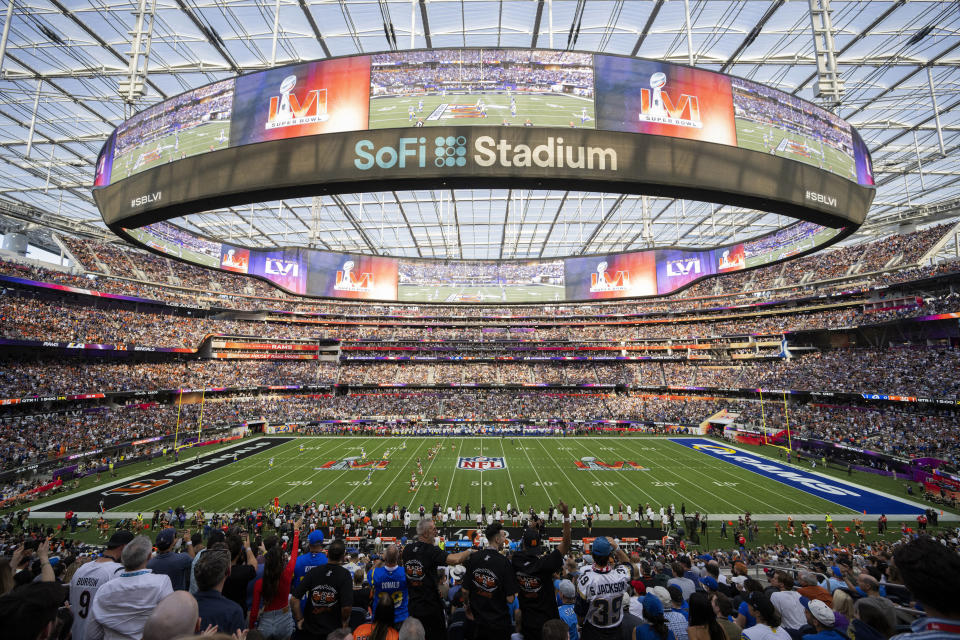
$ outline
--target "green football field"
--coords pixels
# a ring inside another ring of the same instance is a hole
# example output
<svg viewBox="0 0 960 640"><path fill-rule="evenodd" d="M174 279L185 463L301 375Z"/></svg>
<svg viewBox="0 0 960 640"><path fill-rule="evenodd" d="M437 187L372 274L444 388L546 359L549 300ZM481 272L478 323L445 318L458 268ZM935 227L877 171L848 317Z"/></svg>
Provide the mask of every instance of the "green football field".
<svg viewBox="0 0 960 640"><path fill-rule="evenodd" d="M857 177L854 158L836 149L804 135L775 128L752 121L739 118L735 120L737 132L737 142L740 147L768 153L773 149L775 155L815 166L852 180L856 181ZM811 151L806 153L790 151L807 146ZM788 146L787 142L792 142L796 146Z"/></svg>
<svg viewBox="0 0 960 640"><path fill-rule="evenodd" d="M462 94L376 97L370 100L369 129L395 128L415 126L418 120L422 120L425 126L476 125L501 125L506 121L512 126L522 126L529 119L533 126L558 127L596 128L593 99L560 93L538 94L513 94L517 109L515 115L511 111L511 94L492 93L488 94ZM481 99L486 106L486 117L475 108ZM415 112L412 118L408 113L411 106ZM419 108L420 100L424 104Z"/></svg>
<svg viewBox="0 0 960 640"><path fill-rule="evenodd" d="M858 512L791 486L785 485L666 439L651 437L618 437L516 438L484 437L442 438L439 453L430 460L427 452L439 442L437 438L302 437L284 440L280 444L153 491L140 498L107 507L112 511L125 513L161 511L178 505L211 513L267 505L277 496L283 504L309 501L344 502L376 508L396 503L414 509L438 502L445 506L470 503L474 513L481 504L544 509L562 499L582 511L583 504L598 504L605 515L611 505L649 503L656 509L661 505L684 503L688 512L699 511L716 515L750 512L765 520L789 516L822 519L824 512L853 518ZM458 468L459 459L480 456L502 458L506 468L482 471ZM383 460L387 449L390 453L381 469L349 468L350 460L365 451L368 463ZM410 491L410 478L419 456L424 471L415 490ZM590 457L608 467L600 470L579 469L576 462ZM163 471L155 469L140 478L159 478ZM525 485L526 495L520 495L520 483ZM440 488L432 486L435 476Z"/></svg>
<svg viewBox="0 0 960 640"><path fill-rule="evenodd" d="M564 288L560 286L540 285L508 285L503 287L493 286L473 286L469 285L453 286L448 285L434 286L401 284L398 288L398 298L402 301L433 302L473 302L484 303L507 302L545 302L562 301L564 297Z"/></svg>
<svg viewBox="0 0 960 640"><path fill-rule="evenodd" d="M111 177L111 183L168 162L172 159L178 159L225 148L229 145L230 120L208 122L179 133L179 141L174 133L132 149L115 157Z"/></svg>

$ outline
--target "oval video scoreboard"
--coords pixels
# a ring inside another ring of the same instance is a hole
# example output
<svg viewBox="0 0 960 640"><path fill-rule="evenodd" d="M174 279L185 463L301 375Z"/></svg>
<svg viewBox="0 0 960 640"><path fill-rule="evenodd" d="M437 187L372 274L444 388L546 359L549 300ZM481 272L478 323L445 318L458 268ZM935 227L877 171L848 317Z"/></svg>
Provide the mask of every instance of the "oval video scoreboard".
<svg viewBox="0 0 960 640"><path fill-rule="evenodd" d="M178 216L263 201L337 193L445 187L560 189L667 196L728 204L784 214L810 224L813 245L765 256L764 263L814 250L853 232L864 220L875 193L870 156L857 131L836 115L788 94L739 78L657 61L589 53L522 49L444 49L407 51L329 59L267 70L207 85L154 105L121 124L104 146L97 163L94 196L106 224L117 233L156 251L215 268L226 268L222 256L199 259L183 247L215 240L195 238L181 229L151 233L152 226ZM346 261L313 259L314 250L289 248L297 257L299 284L289 290L306 295L367 298L366 293L309 286L311 263ZM690 284L684 276L671 285L664 266L664 283L594 292L610 298L662 294ZM698 278L719 273L720 260L711 258L711 268L674 263L671 273L690 270ZM557 278L540 275L564 289L563 300L597 298ZM263 256L251 274L270 279L280 267ZM374 286L378 300L403 299L398 286ZM713 249L728 256L740 255L737 245ZM233 246L255 258L264 250ZM765 246L779 242L754 239ZM207 247L200 255L219 253Z"/></svg>

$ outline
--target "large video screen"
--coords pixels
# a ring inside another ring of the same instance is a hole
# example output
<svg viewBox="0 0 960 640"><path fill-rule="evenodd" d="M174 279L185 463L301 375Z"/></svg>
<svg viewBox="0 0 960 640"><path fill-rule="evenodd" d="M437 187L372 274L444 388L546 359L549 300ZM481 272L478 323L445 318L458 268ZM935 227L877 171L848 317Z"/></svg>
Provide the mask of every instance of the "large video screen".
<svg viewBox="0 0 960 640"><path fill-rule="evenodd" d="M307 292L308 271L301 256L301 250L297 248L271 250L251 249L223 244L221 248L219 267L224 270L239 273L261 276L286 290L296 294L303 294Z"/></svg>
<svg viewBox="0 0 960 640"><path fill-rule="evenodd" d="M842 230L826 227L809 222L801 221L755 240L741 244L743 252L745 264L747 268L768 264L794 256L814 248L838 235Z"/></svg>
<svg viewBox="0 0 960 640"><path fill-rule="evenodd" d="M221 256L221 243L212 241L195 235L167 222L158 222L136 229L124 230L145 245L157 251L208 267L218 267Z"/></svg>
<svg viewBox="0 0 960 640"><path fill-rule="evenodd" d="M112 181L124 178L168 162L224 148L229 144L231 111L234 103L234 78L201 87L154 105L130 118L118 128L115 142Z"/></svg>
<svg viewBox="0 0 960 640"><path fill-rule="evenodd" d="M397 259L355 254L342 254L312 251L309 254L308 268L309 272L307 295L339 298L392 301L397 300L398 266Z"/></svg>
<svg viewBox="0 0 960 640"><path fill-rule="evenodd" d="M565 300L564 281L564 264L562 260L505 262L489 261L451 261L399 260L399 301L488 303L497 302L555 302Z"/></svg>
<svg viewBox="0 0 960 640"><path fill-rule="evenodd" d="M657 295L657 273L656 256L654 251L640 252L569 258L564 261L565 292L568 300L594 300Z"/></svg>
<svg viewBox="0 0 960 640"><path fill-rule="evenodd" d="M456 49L386 53L372 56L369 127L373 129L415 126L460 125L470 124L487 125L594 128L594 75L592 54L543 50Z"/></svg>
<svg viewBox="0 0 960 640"><path fill-rule="evenodd" d="M472 261L409 259L329 252L308 248L259 249L220 243L197 236L167 221L124 231L144 245L172 257L234 273L258 276L293 294L327 298L433 303L548 303L629 298L671 294L702 279L782 260L809 250L841 233L837 230L802 221L748 242L703 250L673 248L556 259L517 261Z"/></svg>
<svg viewBox="0 0 960 640"><path fill-rule="evenodd" d="M596 88L597 128L601 129L677 137L736 146L737 138L733 120L733 110L729 76L661 62L613 56L596 55Z"/></svg>
<svg viewBox="0 0 960 640"><path fill-rule="evenodd" d="M666 249L656 251L657 277L657 289L658 293L674 291L706 276L715 275L717 266L713 251L696 252L686 250Z"/></svg>
<svg viewBox="0 0 960 640"><path fill-rule="evenodd" d="M370 82L370 58L365 56L319 61L267 70L237 78L233 120L230 132L230 145L235 146L287 138L366 129Z"/></svg>
<svg viewBox="0 0 960 640"><path fill-rule="evenodd" d="M207 85L154 105L123 123L104 146L97 163L94 187L104 187L157 166L196 155L259 142L334 133L414 127L469 125L594 129L690 139L747 149L811 165L867 187L874 184L869 152L855 129L834 114L789 94L744 79L660 61L578 52L519 49L430 49L327 59L266 70Z"/></svg>
<svg viewBox="0 0 960 640"><path fill-rule="evenodd" d="M857 175L852 127L848 123L832 113L789 94L740 78L731 78L734 113L738 146L806 163L856 181Z"/></svg>

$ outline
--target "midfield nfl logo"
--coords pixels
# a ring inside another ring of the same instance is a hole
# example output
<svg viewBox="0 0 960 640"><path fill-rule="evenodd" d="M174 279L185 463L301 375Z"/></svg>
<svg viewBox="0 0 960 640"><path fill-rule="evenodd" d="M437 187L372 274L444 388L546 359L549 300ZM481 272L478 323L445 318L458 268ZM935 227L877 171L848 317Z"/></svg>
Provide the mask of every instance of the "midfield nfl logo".
<svg viewBox="0 0 960 640"><path fill-rule="evenodd" d="M474 456L472 457L460 457L457 466L458 469L484 471L506 469L505 457Z"/></svg>

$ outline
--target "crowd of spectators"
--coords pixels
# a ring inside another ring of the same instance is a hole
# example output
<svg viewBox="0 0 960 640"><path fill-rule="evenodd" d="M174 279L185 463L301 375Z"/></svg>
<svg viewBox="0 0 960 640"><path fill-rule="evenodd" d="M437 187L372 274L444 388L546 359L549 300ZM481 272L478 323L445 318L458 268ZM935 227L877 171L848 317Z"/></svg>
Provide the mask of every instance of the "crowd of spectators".
<svg viewBox="0 0 960 640"><path fill-rule="evenodd" d="M119 129L116 141L114 162L118 163L126 155L167 136L176 133L181 133L210 120L212 115L225 120L228 127L233 103L233 79L207 85L166 100L140 112L130 119Z"/></svg>
<svg viewBox="0 0 960 640"><path fill-rule="evenodd" d="M265 396L245 399L215 398L200 403L164 404L144 402L124 406L78 409L54 414L5 416L0 425L0 469L17 468L74 453L102 450L135 440L176 434L178 423L182 427L184 438L195 436L200 427L207 429L250 421L274 421L274 407L284 407L282 400ZM200 418L201 407L203 413L201 426Z"/></svg>
<svg viewBox="0 0 960 640"><path fill-rule="evenodd" d="M56 270L32 269L35 279L97 289L101 291L187 304L213 305L241 309L262 308L368 317L372 315L462 317L495 316L586 316L692 311L714 307L758 302L758 296L769 299L771 286L783 287L774 294L779 301L812 295L810 284L799 284L840 277L855 263L862 274L879 270L894 258L899 258L898 264L908 266L915 263L949 228L941 225L906 234L895 235L880 240L827 251L786 263L744 272L731 273L699 283L670 299L619 303L562 304L531 307L502 307L459 305L453 307L315 301L294 299L263 281L238 274L209 270L118 245L102 250L103 243L72 237L63 238L81 264L80 270L100 275L94 280L63 281L69 277ZM875 284L887 285L954 271L954 263L941 263L933 266L914 267L836 284L838 288ZM118 251L127 252L130 262L146 275L148 282L135 281L136 274L121 272L105 276L93 256ZM0 260L0 273L24 276L15 263ZM505 263L521 270L523 277L529 276L523 263ZM821 286L815 291L829 293L831 286ZM468 264L457 269L472 269Z"/></svg>
<svg viewBox="0 0 960 640"><path fill-rule="evenodd" d="M225 320L187 315L178 310L133 311L109 305L97 307L79 302L56 301L20 296L0 296L0 336L14 339L111 344L124 343L155 347L184 347L196 349L207 334L244 335L268 339L286 338L335 339L350 341L377 340L376 345L387 347L386 341L409 341L401 346L406 353L396 352L390 355L424 355L424 351L436 352L445 351L452 356L478 350L533 351L547 349L539 355L550 355L548 350L569 351L573 344L603 340L616 346L620 341L643 340L673 347L673 353L682 352L683 344L667 341L691 341L718 336L754 336L756 341L779 342L785 332L860 326L912 317L960 310L960 295L948 294L890 311L876 312L850 307L823 310L783 309L781 313L714 321L692 318L680 323L666 318L637 325L564 325L540 327L426 327L387 323L380 325L333 324L320 326L311 322ZM368 356L385 354L369 352L370 345L344 343L346 354ZM630 352L643 351L642 345L625 344ZM462 342L458 344L433 344L438 340ZM561 341L561 343L537 345L535 341Z"/></svg>
<svg viewBox="0 0 960 640"><path fill-rule="evenodd" d="M956 431L957 415L951 412L930 410L922 411L888 408L815 403L805 404L789 403L785 409L782 401L774 400L765 402L763 408L757 403L741 403L735 410L738 414L738 423L777 430L784 429L789 425L795 435L833 443L839 443L896 456L930 457L946 460L953 465L960 463L960 436Z"/></svg>
<svg viewBox="0 0 960 640"><path fill-rule="evenodd" d="M766 638L889 640L954 639L960 612L953 589L960 566L957 531L944 528L919 534L906 531L892 540L865 533L857 543L824 541L704 546L689 553L669 537L645 547L599 535L587 550L564 523L561 541L542 548L543 529L571 520L566 503L527 512L475 505L477 528L455 531L446 523L464 520L459 506L436 504L412 518L413 506L326 503L322 499L305 504L255 505L207 515L198 509L191 520L183 508L154 511L149 536L118 528L102 546L93 547L41 527L19 512L0 519L0 545L11 558L0 569L0 613L17 639L52 640L74 632L85 637L186 638L202 633L218 638L271 637L276 633L327 640L370 637L371 629L396 640L488 637L561 639L605 637L674 640L760 640ZM417 565L419 580L393 580L399 565ZM301 597L333 606L333 614L299 607ZM536 579L538 597L509 606ZM521 526L521 540L511 543L503 528L512 522ZM385 532L399 532L395 543L384 540ZM722 532L726 522L711 522L709 527ZM599 577L606 588L586 588Z"/></svg>
<svg viewBox="0 0 960 640"><path fill-rule="evenodd" d="M438 50L425 55L421 52L407 52L379 54L372 57L371 82L373 96L406 95L447 89L461 91L507 90L520 91L547 91L558 85L574 86L578 95L589 96L593 95L593 75L592 62L587 54L569 52L561 56L551 53L543 56L537 51L523 52L508 50L469 50L447 51Z"/></svg>
<svg viewBox="0 0 960 640"><path fill-rule="evenodd" d="M0 366L0 398L98 393L117 391L146 391L168 389L193 389L282 385L331 384L336 381L337 369L333 363L322 361L275 360L269 361L190 360L180 362L156 363L61 361L54 363L7 361Z"/></svg>

